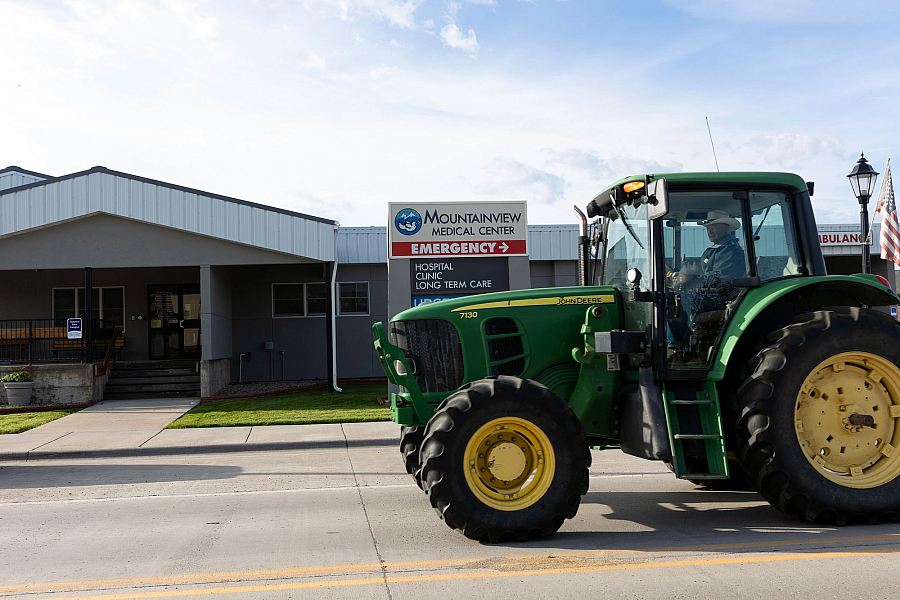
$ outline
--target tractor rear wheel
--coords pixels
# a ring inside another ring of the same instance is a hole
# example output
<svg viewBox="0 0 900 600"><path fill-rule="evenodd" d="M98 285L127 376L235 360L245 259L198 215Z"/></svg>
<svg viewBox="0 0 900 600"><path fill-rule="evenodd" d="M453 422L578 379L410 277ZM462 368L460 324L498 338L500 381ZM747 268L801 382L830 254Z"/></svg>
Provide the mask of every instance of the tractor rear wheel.
<svg viewBox="0 0 900 600"><path fill-rule="evenodd" d="M755 488L773 505L791 516L814 522L843 523L897 520L900 510L900 326L889 315L866 309L840 307L806 314L768 338L770 345L755 355L756 369L737 391L741 409L736 428L742 443L738 456Z"/></svg>
<svg viewBox="0 0 900 600"><path fill-rule="evenodd" d="M400 448L400 452L404 462L405 469L413 478L421 490L422 485L419 473L420 465L419 454L422 441L424 437L424 427L419 427L401 426Z"/></svg>
<svg viewBox="0 0 900 600"><path fill-rule="evenodd" d="M566 402L543 385L514 377L500 376L467 384L445 400L428 424L421 450L421 481L432 505L447 525L474 539L484 539L495 542L509 537L523 541L532 536L545 537L554 534L566 519L575 516L582 496L588 490L588 468L592 460L582 425Z"/></svg>

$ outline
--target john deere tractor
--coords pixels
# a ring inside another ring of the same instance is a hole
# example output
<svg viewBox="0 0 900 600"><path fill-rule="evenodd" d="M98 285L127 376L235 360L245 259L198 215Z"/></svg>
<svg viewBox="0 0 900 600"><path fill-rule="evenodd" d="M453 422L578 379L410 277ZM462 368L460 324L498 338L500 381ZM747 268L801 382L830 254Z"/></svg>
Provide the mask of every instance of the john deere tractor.
<svg viewBox="0 0 900 600"><path fill-rule="evenodd" d="M900 325L877 307L900 303L885 279L873 275L827 276L810 201L811 186L795 175L782 173L680 173L629 177L612 184L589 203L581 227L579 268L582 286L511 291L446 300L409 309L395 316L388 326L374 325L375 346L388 377L400 390L392 396L392 419L402 426L400 451L407 468L444 522L471 538L494 541L552 535L576 512L589 484L590 449L613 449L668 465L676 477L707 485L742 477L776 508L799 519L840 524L897 519L900 508Z"/></svg>

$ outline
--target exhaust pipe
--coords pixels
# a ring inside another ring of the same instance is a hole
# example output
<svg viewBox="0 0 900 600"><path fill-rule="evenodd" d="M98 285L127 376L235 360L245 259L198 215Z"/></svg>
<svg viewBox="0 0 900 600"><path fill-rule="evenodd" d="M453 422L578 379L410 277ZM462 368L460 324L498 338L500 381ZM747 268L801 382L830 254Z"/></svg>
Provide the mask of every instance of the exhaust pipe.
<svg viewBox="0 0 900 600"><path fill-rule="evenodd" d="M580 221L580 228L578 242L578 270L579 284L582 286L587 286L591 284L589 280L589 242L587 230L587 217L577 206L573 206L577 216Z"/></svg>

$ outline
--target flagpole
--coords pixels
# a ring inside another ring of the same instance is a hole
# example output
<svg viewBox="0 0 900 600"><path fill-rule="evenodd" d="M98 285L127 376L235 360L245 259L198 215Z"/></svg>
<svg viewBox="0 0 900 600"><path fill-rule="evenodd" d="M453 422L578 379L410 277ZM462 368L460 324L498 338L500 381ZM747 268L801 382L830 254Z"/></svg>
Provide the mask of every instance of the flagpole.
<svg viewBox="0 0 900 600"><path fill-rule="evenodd" d="M871 235L874 225L874 220L880 209L882 199L884 196L884 187L888 177L884 176L882 181L882 185L875 208L873 212L871 222L867 233L867 237L865 241L865 246L868 247L871 242ZM888 158L885 170L884 171L885 174L889 172L890 158Z"/></svg>

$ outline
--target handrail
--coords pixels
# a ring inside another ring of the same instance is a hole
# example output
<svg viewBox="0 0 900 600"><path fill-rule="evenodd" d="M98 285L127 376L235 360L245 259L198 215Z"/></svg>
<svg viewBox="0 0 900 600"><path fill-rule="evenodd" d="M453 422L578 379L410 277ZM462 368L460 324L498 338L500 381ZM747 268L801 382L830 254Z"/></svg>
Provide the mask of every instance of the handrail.
<svg viewBox="0 0 900 600"><path fill-rule="evenodd" d="M117 325L111 320L94 319L95 343L93 349L87 348L84 338L69 338L65 322L57 317L45 319L0 319L0 361L12 364L24 364L68 362L92 362L92 350L103 351L102 342L106 341ZM122 347L124 338L119 325L118 348ZM98 359L103 359L101 354Z"/></svg>
<svg viewBox="0 0 900 600"><path fill-rule="evenodd" d="M103 364L97 367L95 373L96 376L102 376L106 374L111 357L115 347L115 343L117 339L121 334L120 328L114 328L108 345Z"/></svg>

